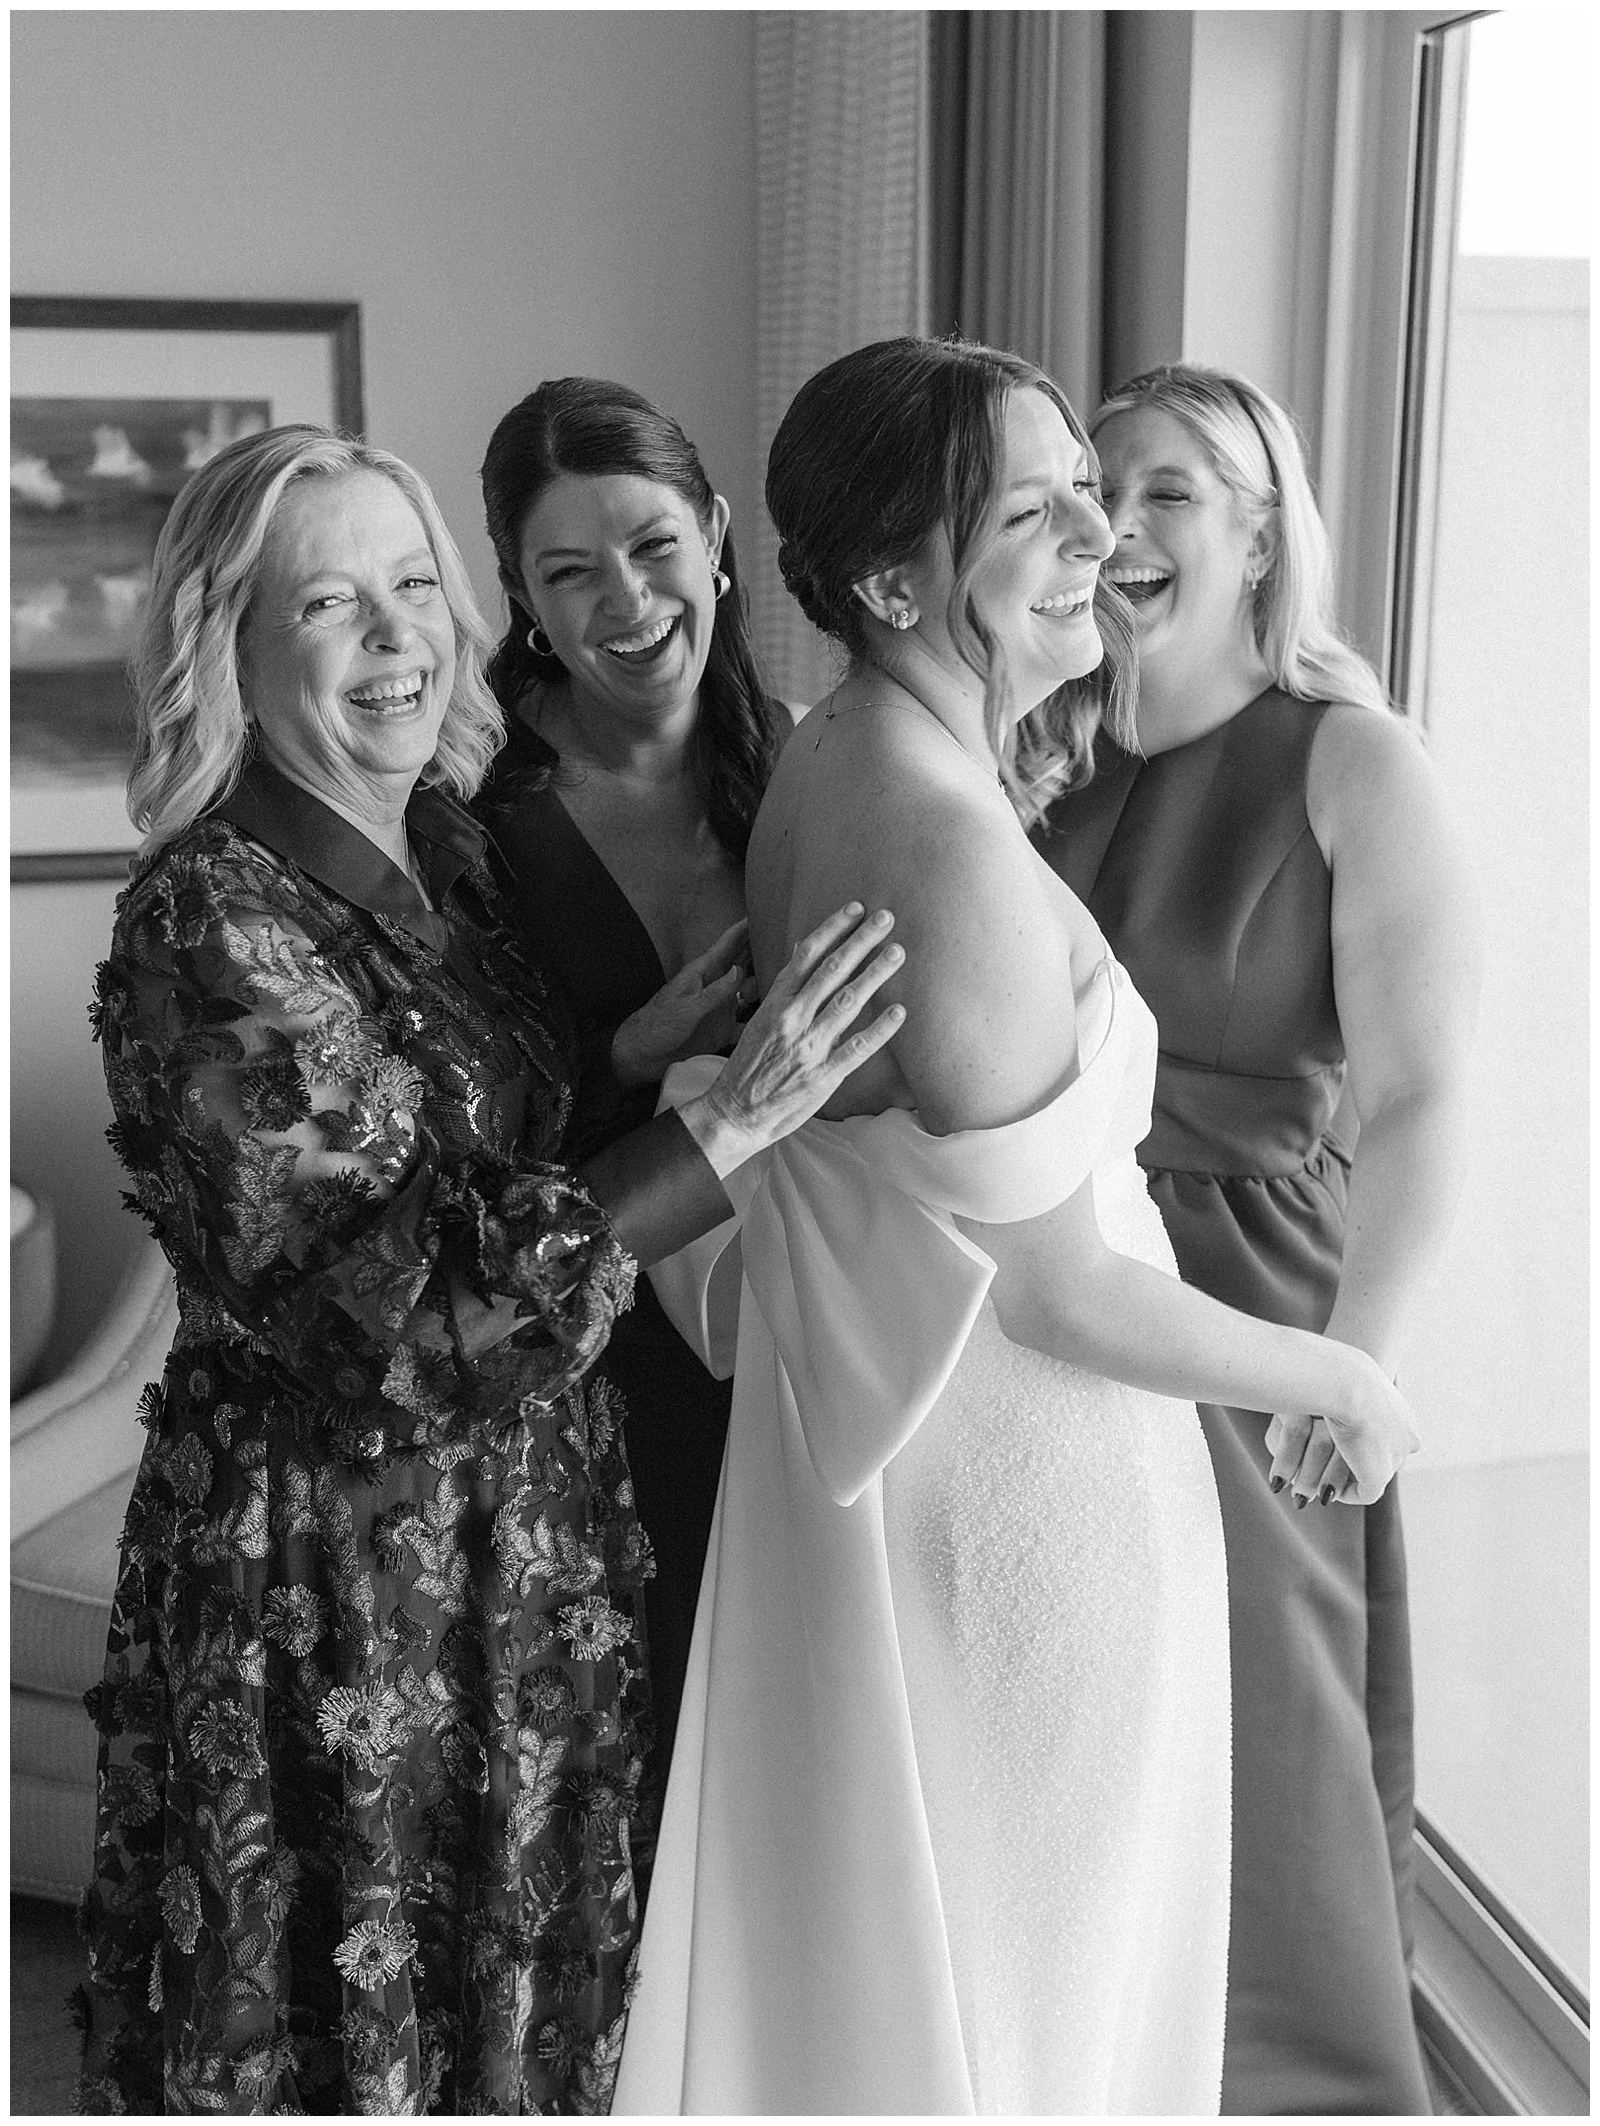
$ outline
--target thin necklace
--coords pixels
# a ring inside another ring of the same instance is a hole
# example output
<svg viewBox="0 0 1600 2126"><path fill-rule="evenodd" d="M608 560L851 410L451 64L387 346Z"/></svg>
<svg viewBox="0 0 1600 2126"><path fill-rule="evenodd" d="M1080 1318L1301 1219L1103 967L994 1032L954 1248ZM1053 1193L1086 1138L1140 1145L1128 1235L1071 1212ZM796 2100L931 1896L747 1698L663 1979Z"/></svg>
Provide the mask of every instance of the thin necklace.
<svg viewBox="0 0 1600 2126"><path fill-rule="evenodd" d="M963 756L973 766L986 775L990 772L951 730L940 717L920 703L885 700L870 700L852 705L857 709L885 707L917 715L932 723ZM841 712L832 707L824 711L825 720L832 720ZM997 767L993 772L996 783L1004 790L1004 778Z"/></svg>

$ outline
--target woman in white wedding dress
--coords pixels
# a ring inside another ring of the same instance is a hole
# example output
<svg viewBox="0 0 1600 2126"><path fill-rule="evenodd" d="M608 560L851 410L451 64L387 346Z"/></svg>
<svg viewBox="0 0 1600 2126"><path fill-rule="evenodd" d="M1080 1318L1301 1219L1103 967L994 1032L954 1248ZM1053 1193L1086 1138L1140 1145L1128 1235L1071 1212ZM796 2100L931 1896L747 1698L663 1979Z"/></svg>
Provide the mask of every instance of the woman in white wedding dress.
<svg viewBox="0 0 1600 2126"><path fill-rule="evenodd" d="M736 1360L732 1423L614 2109L631 2113L1204 2113L1219 2108L1228 1904L1229 1756L1226 1589L1217 1501L1193 1398L1319 1417L1302 1459L1280 1445L1271 1476L1313 1496L1336 1440L1344 1497L1375 1498L1415 1443L1403 1401L1362 1352L1238 1315L1182 1285L1132 1154L1149 1125L1155 1026L1085 910L1030 848L1023 824L1086 758L1098 701L1082 681L1106 659L1112 716L1128 727L1126 614L1097 578L1111 544L1083 431L1049 380L1013 355L909 339L860 349L803 387L773 443L767 490L789 588L850 657L846 679L790 740L758 819L746 874L757 969L764 978L843 891L896 910L905 1026L806 1129L729 1180L738 1219L654 1275L668 1309L714 1365ZM690 1063L667 1079L667 1098L690 1098L711 1068Z"/></svg>

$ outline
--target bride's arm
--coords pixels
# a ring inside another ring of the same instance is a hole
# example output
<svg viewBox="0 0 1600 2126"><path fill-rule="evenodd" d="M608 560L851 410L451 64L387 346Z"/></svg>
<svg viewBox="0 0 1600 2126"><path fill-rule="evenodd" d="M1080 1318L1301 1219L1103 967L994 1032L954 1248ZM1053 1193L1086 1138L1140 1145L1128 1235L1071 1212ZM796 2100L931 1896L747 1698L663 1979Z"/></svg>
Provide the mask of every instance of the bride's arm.
<svg viewBox="0 0 1600 2126"><path fill-rule="evenodd" d="M1089 919L1031 849L999 791L949 754L943 737L898 717L887 730L861 734L855 755L843 744L831 767L827 834L807 837L794 912L801 921L847 894L894 909L906 962L882 996L906 1005L907 1019L889 1047L924 1127L936 1134L996 1127L1034 1112L1068 1083L1077 1066L1072 948L1076 937L1084 961L1097 943ZM1375 1499L1416 1444L1406 1406L1370 1357L1330 1339L1257 1321L1105 1246L1088 1185L1042 1218L1000 1226L961 1223L998 1266L992 1293L1001 1327L1014 1340L1132 1385L1179 1399L1326 1416L1357 1480L1353 1496ZM1298 1453L1272 1472L1292 1482L1301 1469Z"/></svg>
<svg viewBox="0 0 1600 2126"><path fill-rule="evenodd" d="M1064 1087L1076 1067L1071 947L1078 936L1081 962L1097 944L1087 917L1015 832L963 787L925 796L879 838L870 857L871 889L895 907L908 958L895 986L909 1013L892 1049L925 1127L937 1133L994 1127L1033 1112ZM1179 1399L1325 1417L1357 1480L1350 1493L1363 1503L1375 1499L1416 1444L1406 1405L1370 1356L1346 1344L1248 1317L1105 1245L1088 1183L1067 1200L1042 1218L999 1226L960 1222L998 1266L992 1294L1001 1327L1013 1340L1140 1388ZM1295 1480L1304 1440L1274 1465L1273 1476Z"/></svg>
<svg viewBox="0 0 1600 2126"><path fill-rule="evenodd" d="M1110 1250L1099 1232L1089 1183L1056 1208L1037 1219L1001 1226L957 1221L998 1265L992 1294L1000 1326L1010 1339L1139 1388L1181 1400L1229 1404L1270 1412L1323 1415L1356 1479L1354 1498L1364 1504L1376 1498L1416 1444L1406 1405L1373 1360L1355 1347L1239 1313L1156 1268ZM1292 1483L1299 1474L1301 1441L1292 1456L1274 1457L1272 1476ZM1317 1488L1314 1473L1296 1486L1307 1497Z"/></svg>

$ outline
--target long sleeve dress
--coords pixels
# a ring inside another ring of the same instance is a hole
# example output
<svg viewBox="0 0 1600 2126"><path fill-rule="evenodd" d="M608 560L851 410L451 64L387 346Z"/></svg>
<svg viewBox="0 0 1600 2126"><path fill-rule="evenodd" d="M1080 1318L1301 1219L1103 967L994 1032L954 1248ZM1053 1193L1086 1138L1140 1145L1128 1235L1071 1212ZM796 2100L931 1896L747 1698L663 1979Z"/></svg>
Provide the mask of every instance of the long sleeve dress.
<svg viewBox="0 0 1600 2126"><path fill-rule="evenodd" d="M514 716L503 748L475 805L505 863L506 895L522 944L578 1028L580 1065L569 1141L575 1158L605 1147L655 1113L658 1086L620 1086L611 1067L611 1044L618 1027L657 992L667 979L654 943L631 903L566 810L554 785L560 755ZM605 1365L628 1410L628 1453L638 1512L657 1567L644 1592L655 1744L649 1755L651 1786L664 1788L674 1738L728 1425L730 1384L714 1379L669 1322L648 1282L641 1282L634 1306L614 1327Z"/></svg>
<svg viewBox="0 0 1600 2126"><path fill-rule="evenodd" d="M1109 954L1078 996L1078 1074L1038 1111L1002 1127L930 1137L906 1110L807 1125L730 1179L740 1222L651 1270L676 1319L717 1364L735 1363L733 1418L614 2107L618 2113L1199 2114L1218 2109L1228 1896L1228 1695L1226 1589L1216 1493L1194 1407L1114 1383L1007 1340L989 1298L995 1264L954 1222L1033 1219L1092 1180L1096 1213L1109 1245L1172 1272L1171 1252L1132 1155L1148 1124L1155 1026ZM688 1097L710 1069L685 1064L667 1078L668 1099Z"/></svg>
<svg viewBox="0 0 1600 2126"><path fill-rule="evenodd" d="M593 1364L630 1293L634 1263L560 1154L571 1098L570 1039L510 944L474 823L438 793L418 792L406 822L436 914L371 843L305 792L258 764L228 800L142 867L122 898L95 1005L121 1160L176 1274L181 1323L164 1377L143 1399L150 1437L128 1514L104 1682L90 1698L101 1736L95 1879L86 1895L85 2109L395 2113L606 2109L620 2045L636 1921L638 1797L647 1702L636 1607L650 1559L635 1515L614 1390ZM517 1328L477 1357L462 1342L470 1295L516 1299Z"/></svg>
<svg viewBox="0 0 1600 2126"><path fill-rule="evenodd" d="M1320 1332L1339 1288L1349 1154L1335 1126L1345 1067L1333 985L1329 873L1306 817L1306 781L1312 743L1325 707L1272 690L1203 737L1140 761L1102 740L1095 779L1057 801L1036 840L1053 869L1085 900L1153 1011L1161 1033L1152 1129L1138 1151L1184 1278L1220 1300L1267 1320ZM1269 1489L1264 1413L1205 1406L1201 1413L1221 1503L1228 1553L1234 1706L1233 1903L1223 2107L1227 2113L1426 2113L1430 2104L1411 2010L1407 1960L1412 1879L1412 1700L1404 1554L1396 1484L1374 1506L1297 1509Z"/></svg>

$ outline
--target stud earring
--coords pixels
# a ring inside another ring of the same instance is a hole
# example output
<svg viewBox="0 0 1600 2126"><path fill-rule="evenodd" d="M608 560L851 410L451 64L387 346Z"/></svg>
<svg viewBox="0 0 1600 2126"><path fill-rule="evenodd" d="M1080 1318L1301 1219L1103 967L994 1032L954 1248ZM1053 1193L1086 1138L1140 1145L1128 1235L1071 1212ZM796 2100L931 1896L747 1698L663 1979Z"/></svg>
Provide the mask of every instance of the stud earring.
<svg viewBox="0 0 1600 2126"><path fill-rule="evenodd" d="M890 613L890 624L897 632L903 632L913 627L916 623L918 616L914 611L908 608L897 608Z"/></svg>
<svg viewBox="0 0 1600 2126"><path fill-rule="evenodd" d="M553 656L553 645L536 621L526 636L527 646L537 655L547 657Z"/></svg>
<svg viewBox="0 0 1600 2126"><path fill-rule="evenodd" d="M720 600L728 591L731 587L731 577L719 568L713 566L711 576L715 600Z"/></svg>

